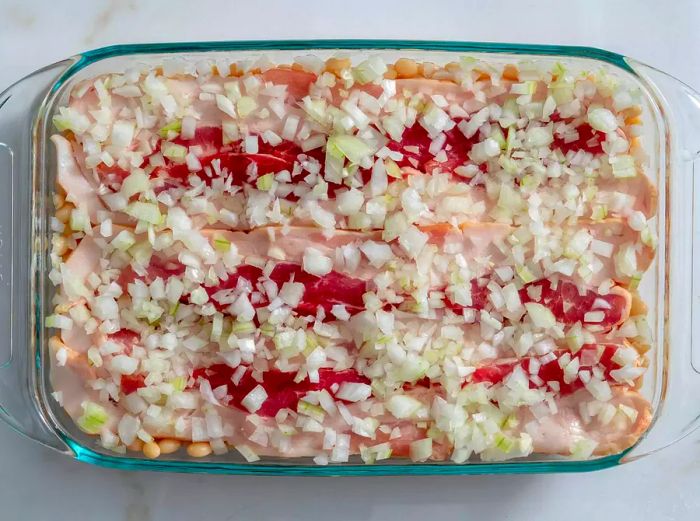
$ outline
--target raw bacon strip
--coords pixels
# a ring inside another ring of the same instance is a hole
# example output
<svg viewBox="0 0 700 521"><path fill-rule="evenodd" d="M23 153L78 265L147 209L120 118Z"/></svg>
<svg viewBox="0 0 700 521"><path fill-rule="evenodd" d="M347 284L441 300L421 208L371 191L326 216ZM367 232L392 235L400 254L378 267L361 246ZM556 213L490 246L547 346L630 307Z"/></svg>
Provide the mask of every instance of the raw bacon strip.
<svg viewBox="0 0 700 521"><path fill-rule="evenodd" d="M148 266L145 270L144 275L138 275L130 265L123 269L117 281L122 288L126 289L130 283L137 279L142 280L149 285L158 278L160 278L166 281L173 276L181 276L185 270L185 266L176 261L164 260L152 255Z"/></svg>
<svg viewBox="0 0 700 521"><path fill-rule="evenodd" d="M252 233L211 231L212 238L222 237L239 246L239 254L265 256L273 243L286 251L289 262L278 263L269 277L279 286L292 279L305 285L304 297L295 311L305 315L315 315L319 304L329 314L333 304L344 304L352 315L365 309L362 296L369 288L369 280L378 272L362 262L356 277L334 271L323 277L317 277L304 272L300 264L306 244L313 241L313 234L319 235L318 243L322 253L332 256L335 247L371 237L360 232L339 232L331 240L326 249L322 248L321 232L316 229L292 228L286 236L277 236L273 229L259 229ZM549 308L560 323L569 324L587 321L586 314L593 311L603 312L603 318L594 324L609 328L622 322L629 316L631 297L628 291L618 286L613 287L607 295L601 295L591 287L581 294L578 285L569 280L561 279L554 289L547 280L530 283L520 291L521 302L539 302ZM172 276L180 276L184 271L184 266L177 261L152 256L144 276L138 276L130 265L122 271L117 281L123 289L138 277L149 284L159 277L165 280ZM85 237L65 264L84 279L96 269L101 253L91 237ZM205 288L220 310L226 308L215 296L218 291L235 288L241 275L254 284L262 276L262 270L254 266L245 266L217 286ZM489 303L485 277L472 280L472 309L485 310ZM478 235L466 232L461 241L469 242L465 250L476 256L489 251L490 232L477 239ZM432 242L444 242L446 234L453 234L451 227L447 232L442 226L427 228ZM465 307L452 302L448 294L445 300L445 306L460 314ZM498 228L499 224L474 229ZM540 293L538 299L530 296ZM268 305L263 301L259 306Z"/></svg>
<svg viewBox="0 0 700 521"><path fill-rule="evenodd" d="M599 366L603 371L605 380L610 380L610 371L621 368L621 366L612 360L620 344L585 344L577 353L571 356L571 360L577 359L579 363L579 370L590 369L595 366ZM498 384L507 378L517 366L521 366L526 375L531 375L530 368L535 358L530 357L520 360L506 361L485 365L476 369L468 383L478 383L485 382L491 384ZM560 364L560 359L568 351L555 351L556 358L539 366L538 370L534 374L547 384L555 381L559 387L559 392L563 395L569 394L585 386L577 374L572 378L566 378L564 370ZM530 388L540 387L530 382Z"/></svg>
<svg viewBox="0 0 700 521"><path fill-rule="evenodd" d="M550 309L559 322L568 325L578 322L595 324L605 328L610 328L626 320L629 315L631 304L631 295L626 289L614 286L607 295L602 295L590 288L582 295L578 286L569 280L562 279L554 289L547 279L530 283L520 290L521 302L538 302ZM269 276L280 288L284 283L292 280L304 284L305 290L302 301L294 310L303 315L315 315L320 305L328 316L333 305L342 303L352 316L364 309L362 296L370 287L370 283L362 278L356 278L334 271L322 277L318 277L305 272L299 263L284 262L277 264ZM132 268L127 266L117 281L123 288L136 278L140 278L149 284L159 277L165 280L172 276L178 276L184 272L184 266L175 262L166 262L153 257L144 277L137 277ZM244 265L215 287L205 288L219 310L225 309L228 304L220 303L216 296L221 290L235 289L241 276L254 284L262 277L262 269L251 265ZM472 279L471 285L472 309L481 310L487 308L489 291L483 279ZM451 301L448 294L445 299L445 306L460 314L465 307ZM603 314L602 319L595 322L589 322L586 313L598 311ZM265 301L258 303L259 308L270 303ZM536 293L527 289L540 288ZM530 297L538 292L539 298Z"/></svg>
<svg viewBox="0 0 700 521"><path fill-rule="evenodd" d="M347 311L352 315L364 310L363 294L367 291L368 283L363 280L350 277L334 271L320 277L304 272L300 264L286 263L278 263L270 274L269 279L273 281L281 288L285 282L293 281L304 285L304 292L301 300L294 310L301 315L315 316L319 307L328 315L334 305L339 304L344 305ZM229 305L220 303L220 292L237 287L240 278L246 279L254 285L263 275L262 269L249 265L245 265L238 268L235 273L215 287L207 287L206 290L219 310L223 310ZM255 304L259 307L266 306L269 302Z"/></svg>
<svg viewBox="0 0 700 521"><path fill-rule="evenodd" d="M558 321L566 325L571 325L578 322L585 323L592 323L587 320L586 313L598 311L603 313L603 319L593 323L603 327L610 328L619 324L628 318L631 305L631 294L622 287L613 287L608 294L602 295L591 289L587 289L584 294L580 293L577 285L568 280L560 280L554 289L548 280L541 280L526 285L519 292L521 303L536 302L548 308L554 315ZM489 303L488 299L489 291L485 284L476 279L472 279L471 286L472 309L481 310L486 309ZM451 301L448 296L445 300L446 306L459 314L465 307ZM539 298L533 298L529 295L539 293ZM531 288L540 288L535 293Z"/></svg>
<svg viewBox="0 0 700 521"><path fill-rule="evenodd" d="M518 427L517 432L526 432L532 437L534 452L550 454L570 454L572 448L576 442L583 438L591 439L597 443L593 454L600 456L619 453L635 444L650 425L652 417L650 404L640 393L625 386L612 386L612 397L607 403L617 408L622 405L630 408L636 412L636 418L631 420L619 412L608 424L602 424L597 418L587 419L581 416L581 405L592 401L590 394L583 389L555 400L557 413L536 420L529 408L523 406L517 410Z"/></svg>
<svg viewBox="0 0 700 521"><path fill-rule="evenodd" d="M316 81L317 76L313 73L301 70L281 68L273 68L263 72L261 76L264 81L272 83L276 85L285 85L287 89L288 98L292 101L298 100L309 94L310 86Z"/></svg>
<svg viewBox="0 0 700 521"><path fill-rule="evenodd" d="M555 398L557 413L537 420L527 406L516 409L517 425L508 435L516 437L523 431L533 436L534 452L568 455L576 440L584 437L599 442L594 452L597 455L616 453L634 444L648 426L651 418L650 405L639 393L624 386L611 386L612 397L609 403L616 407L623 404L637 412L637 417L633 422L619 415L604 426L596 419L584 419L581 415L581 404L592 400L590 394L582 389ZM269 397L257 413L268 422L282 408L291 405L294 409L299 400L309 391L325 389L332 393L331 386L335 383L350 382L367 383L366 379L352 370L338 371L323 368L319 372L320 382L312 385L305 379L298 383L293 383L294 373L264 372L262 384ZM389 442L393 457L408 457L410 443L426 437L427 430L416 427L414 423L390 418L381 418L382 425L399 429L400 436L392 440L390 435L378 430L373 440L347 431L351 437L351 454L359 454L360 445L369 446ZM221 363L207 368L196 369L192 376L196 379L206 378L213 389L226 384L228 394L232 396L233 411L245 411L239 401L259 383L253 379L250 370L246 371L236 387L231 380L234 369ZM76 378L74 371L94 373L83 356L69 350L68 362L65 368L55 368L52 378L54 385L66 375L67 379L80 386L83 378L92 379L95 375ZM323 444L323 434L311 433L301 433L293 435L294 457L315 456ZM409 392L412 396L429 406L440 388L417 388ZM448 442L433 442L433 459L442 460L449 456L452 450ZM170 428L161 427L157 436L188 440ZM247 443L247 435L236 433L229 441L235 443ZM236 412L237 423L242 430L247 424ZM355 414L363 416L349 403L350 410ZM78 414L81 406L77 401L73 407ZM267 454L267 449L258 448L261 455ZM58 341L53 349L62 344ZM224 417L231 416L223 412Z"/></svg>
<svg viewBox="0 0 700 521"><path fill-rule="evenodd" d="M383 424L391 429L392 433L397 428L399 432L397 437L392 438L391 432L388 434L384 432L377 430L374 438L369 438L352 433L350 434L351 438L350 445L352 454L360 454L362 446L369 447L385 443L389 444L392 458L410 458L410 446L412 442L429 437L427 428L421 428L416 426L414 422L408 421L395 421L384 421ZM433 450L430 459L436 461L443 461L449 458L451 451L451 447L446 443L433 440Z"/></svg>
<svg viewBox="0 0 700 521"><path fill-rule="evenodd" d="M269 370L262 373L261 381L256 380L251 369L247 367L237 384L232 381L235 369L225 364L216 364L205 368L199 368L194 371L192 376L196 381L200 378L208 380L213 390L223 385L227 386L227 393L231 398L230 405L246 411L241 402L251 390L260 385L264 388L267 394L267 398L256 412L259 416L270 417L275 416L280 409L287 408L296 411L298 402L310 391L326 390L334 395L334 386L347 382L370 384L369 380L353 369L338 371L330 369L319 369L319 379L318 383L313 383L307 378L297 382L295 372L282 372L278 370Z"/></svg>
<svg viewBox="0 0 700 521"><path fill-rule="evenodd" d="M649 403L640 393L623 386L614 386L612 390L612 398L608 403L617 408L623 405L636 412L636 418L631 420L619 412L610 422L603 424L597 418L586 419L581 416L581 406L593 399L587 391L579 390L571 394L554 398L557 413L539 419L535 418L529 407L519 407L513 413L518 424L506 434L515 439L522 433L528 433L533 439L533 449L535 453L569 455L576 442L581 439L589 439L598 443L593 453L597 456L617 453L633 445L648 427L651 420L651 409ZM398 429L399 435L393 438L390 434L377 430L373 439L350 432L350 428L343 422L336 432L350 435L350 454L359 455L362 446L372 446L383 443L389 443L392 457L409 457L410 443L427 437L427 429L417 427L414 421L399 420L387 416L379 419L385 428ZM314 457L323 447L323 433L303 432L292 435L290 451L284 456L293 457ZM232 444L249 443L248 437L253 429L250 423L245 421L245 412L236 406L222 412L223 417L230 418L237 429L233 436L226 438ZM438 441L434 440L431 460L444 461L451 455L453 447L447 438ZM175 432L172 426L168 427L160 426L156 436L190 441L187 436ZM256 446L256 452L260 455L279 456L279 452L273 447ZM428 406L437 391L421 390L421 395L417 398ZM263 424L276 425L272 416L261 417ZM365 416L349 403L348 408L359 417ZM211 386L215 389L215 385L210 379ZM221 384L229 386L228 381Z"/></svg>
<svg viewBox="0 0 700 521"><path fill-rule="evenodd" d="M243 256L250 255L266 256L272 246L282 252L286 261L300 263L305 249L311 244L325 255L333 257L337 247L353 243L360 244L366 241L381 241L381 231L368 231L337 230L329 240L318 227L291 226L283 234L280 227L259 228L250 232L208 230L203 233L214 235L219 234L238 248L238 253ZM503 253L504 246L514 227L500 223L478 223L468 222L457 228L447 224L428 225L419 227L428 235L428 242L441 248L457 246L466 258L489 258L494 267L511 262ZM633 230L622 220L613 218L600 222L583 222L565 229L568 235L573 235L578 229L586 229L594 238L613 244L613 252L610 258L600 257L603 267L599 272L593 275L589 284L594 287L607 278L613 278L621 283L627 282L626 278L616 276L614 256L625 243L639 242L639 233ZM643 246L637 254L637 266L640 271L646 270L654 256L654 249ZM379 270L370 266L363 260L360 264L361 278L372 278ZM394 248L395 254L400 257L405 255L394 243L390 243Z"/></svg>
<svg viewBox="0 0 700 521"><path fill-rule="evenodd" d="M131 330L127 329L121 329L115 333L107 335L107 338L112 341L116 342L124 346L124 354L131 354L132 347L139 342L141 338L140 334Z"/></svg>
<svg viewBox="0 0 700 521"><path fill-rule="evenodd" d="M591 289L587 289L582 295L575 283L565 280L561 280L554 289L546 279L529 284L519 292L522 302L538 302L550 309L558 320L566 324L573 324L577 322L588 323L586 313L598 311L603 313L603 319L594 323L602 326L611 327L619 324L625 320L629 315L631 304L631 294L626 290L619 287L612 288L608 294L602 295ZM540 288L540 299L531 298L527 288Z"/></svg>
<svg viewBox="0 0 700 521"><path fill-rule="evenodd" d="M244 151L243 140L223 145L223 130L218 127L199 127L193 139L176 138L171 142L186 147L198 147L201 151L198 158L202 168L196 172L189 169L186 163L177 163L166 159L165 166L154 169L152 176L184 182L190 175L196 175L208 183L212 178L205 172L205 167L212 169L212 175L216 176L213 164L217 160L220 171L226 170L231 177L234 186L241 186L247 182L254 182L259 177L268 173L275 173L285 170L292 172L295 162L302 153L323 162L322 152L318 149L306 153L297 145L289 141L283 141L275 147L259 139L257 153L248 153ZM309 172L302 172L291 178L293 182L300 182Z"/></svg>
<svg viewBox="0 0 700 521"><path fill-rule="evenodd" d="M305 153L295 143L284 141L275 147L260 141L258 153L244 153L241 141L224 145L222 141L222 129L218 127L199 127L193 139L187 140L177 137L173 142L187 147L198 146L202 150L200 161L203 167L210 165L214 159L219 159L221 168L227 168L233 175L235 185L242 185L248 179L246 173L251 163L256 165L258 175L285 170L292 171L294 163L301 153L313 157L323 165L324 155L320 148ZM390 140L386 147L400 153L404 156L396 163L408 173L430 173L437 168L444 172L450 172L469 161L469 153L474 144L479 143L479 134L467 138L457 126L445 132L445 142L442 148L445 152L445 161L437 161L434 154L430 152L430 146L433 140L422 125L416 123L404 131L399 141ZM602 143L605 138L604 134L594 131L586 122L577 127L580 136L575 140L566 142L562 137L555 135L552 148L558 148L564 153L581 150L594 154L602 154ZM164 173L173 178L184 179L192 173L184 163L175 163L168 161L165 167L156 169L153 174L160 175ZM105 170L114 171L117 177L128 174L117 167ZM370 171L364 171L363 175L366 183L369 179ZM281 72L270 70L265 74L276 75ZM209 179L202 170L198 175L204 179ZM485 162L481 167L484 172L486 168Z"/></svg>
<svg viewBox="0 0 700 521"><path fill-rule="evenodd" d="M93 223L98 222L97 213L105 208L98 196L96 187L84 176L80 169L76 160L71 142L61 135L56 134L50 138L56 149L57 169L58 171L57 180L59 184L67 194L67 200L76 206L85 209Z"/></svg>
<svg viewBox="0 0 700 521"><path fill-rule="evenodd" d="M260 141L258 154L245 153L241 142L223 145L221 127L199 127L193 139L187 140L178 137L172 142L188 147L193 146L201 148L200 164L211 169L213 161L218 160L218 165L232 176L233 186L241 186L248 182L253 184L259 176L284 170L293 172L295 163L302 153L316 160L323 166L325 157L322 149L318 148L304 153L299 146L289 141L273 146ZM404 131L401 141L389 141L388 148L403 153L403 158L398 162L406 176L432 172L436 168L449 172L466 162L471 148L478 140L478 135L467 139L457 127L445 132L446 141L444 146L446 161L437 162L429 149L432 140L424 128L417 123ZM647 217L654 214L657 195L655 189L642 172L632 179L617 180L599 179L601 193L621 191L634 197L634 209L641 210ZM173 186L173 182L183 184L189 175L196 175L210 183L212 179L204 169L192 173L186 164L166 160L166 166L154 169L152 176L163 179L164 185L159 190ZM579 139L567 143L560 137L555 137L554 145L565 153L570 150L585 150L592 153L600 153L600 136L585 123L577 127L580 134ZM129 173L115 165L110 168L101 163L96 169L99 178L109 186L119 186ZM67 189L74 198L88 190L95 191L83 177L82 181L86 186L81 188L69 183ZM95 200L91 204L91 216L104 207L94 193L93 199L78 198L82 200ZM473 187L475 202L485 197L480 186ZM330 182L328 196L333 198L341 186ZM302 181L308 172L301 172L292 177L293 184ZM298 197L291 192L283 197L290 201L296 201ZM369 180L370 171L362 171L365 182ZM397 179L390 176L390 182ZM480 168L486 169L485 162Z"/></svg>
<svg viewBox="0 0 700 521"><path fill-rule="evenodd" d="M635 251L637 270L642 273L647 270L654 258L655 249L640 242L640 233L632 229L625 220L618 218L609 218L598 222L583 221L561 228L562 240L569 239L579 230L585 230L596 240L612 244L613 250L609 257L597 256L601 264L600 270L590 275L587 285L596 286L610 277L620 284L631 283L631 277L617 273L615 257L625 245L635 245L639 248ZM469 223L461 224L459 228L444 230L439 234L431 235L430 241L441 246L462 246L465 250L462 255L470 256L470 248L478 247L490 256L495 267L504 263L512 264L513 260L504 255L503 251L507 246L507 240L514 228L507 224L495 223ZM526 259L533 253L528 248L525 253Z"/></svg>
<svg viewBox="0 0 700 521"><path fill-rule="evenodd" d="M592 323L603 327L610 328L624 321L629 315L631 304L631 296L627 290L615 286L607 295L601 295L589 288L582 296L576 284L567 280L561 280L554 290L547 279L526 285L520 292L521 302L538 302L550 309L559 322L568 325L578 323L591 323L586 313L597 312L603 313L602 319ZM280 287L286 282L292 281L304 284L305 290L301 301L294 310L301 315L315 315L319 306L328 314L334 304L343 304L351 316L364 310L362 295L370 289L370 283L364 280L350 277L334 271L324 276L320 277L309 274L298 264L284 262L276 265L269 278ZM222 291L236 288L241 277L254 284L262 277L262 269L249 265L244 265L216 287L207 287L206 290L219 310L224 310L228 304L220 303L217 294ZM487 308L489 289L475 278L471 283L472 291L472 309L482 310ZM445 306L460 314L465 307L454 303L445 297ZM260 308L267 305L267 300L257 304ZM539 297L535 299L529 295L539 292ZM528 288L538 288L537 292L528 291Z"/></svg>
<svg viewBox="0 0 700 521"><path fill-rule="evenodd" d="M595 155L603 153L602 143L605 141L605 134L592 129L588 123L582 123L576 127L578 134L578 138L567 142L560 136L555 133L553 141L551 145L551 149L560 149L564 155L571 151L575 152L581 150ZM552 114L551 119L555 121L559 120L558 114Z"/></svg>
<svg viewBox="0 0 700 521"><path fill-rule="evenodd" d="M128 395L136 391L141 388L145 387L145 375L138 373L140 374L128 375L122 375L120 378L120 384L121 390L124 395Z"/></svg>
<svg viewBox="0 0 700 521"><path fill-rule="evenodd" d="M466 137L457 126L444 133L446 140L443 146L447 160L441 162L437 161L434 154L429 151L432 140L426 129L418 123L404 130L400 141L390 141L387 146L392 150L403 154L403 158L396 163L401 167L409 168L421 173L432 173L436 168L444 172L452 172L458 167L469 161L469 153L473 145L479 141L478 133L470 138ZM481 167L486 168L485 163Z"/></svg>
<svg viewBox="0 0 700 521"><path fill-rule="evenodd" d="M254 379L251 369L247 369L236 385L231 379L236 370L225 364L216 364L207 368L201 368L194 371L193 376L195 380L201 377L207 379L213 389L226 384L232 405L242 409L241 401L256 385L261 385L269 396L257 414L264 416L274 416L281 408L289 408L295 410L299 399L309 392L325 389L331 392L332 385L346 382L369 383L367 379L352 369L341 371L334 371L330 369L319 369L319 383L312 383L306 378L298 383L295 379L297 373L272 370L263 373L261 381ZM611 359L619 346L614 344L598 345L587 344L571 358L579 359L580 369L589 369L596 365L602 366L606 378L610 378L610 371L621 367ZM503 362L480 367L473 374L469 383L487 382L491 384L501 383L519 363L529 375L529 365L533 359L529 358L521 361ZM559 365L559 358L540 366L538 376L546 382L557 382L560 386L560 393L565 396L583 387L583 383L577 378L567 383L564 377L564 371ZM558 357L562 356L564 352L558 352ZM438 390L433 385L432 390Z"/></svg>
<svg viewBox="0 0 700 521"><path fill-rule="evenodd" d="M234 186L240 186L268 173L275 173L285 170L292 172L295 163L302 154L315 159L323 166L326 157L322 149L318 148L305 152L297 145L289 141L284 141L274 146L259 140L257 153L245 153L242 140L224 145L222 129L218 127L201 127L196 130L195 137L191 139L176 138L171 142L187 147L198 147L201 151L198 158L203 169L195 172L191 171L185 163L177 163L166 159L165 166L156 168L151 176L185 181L193 173L209 183L211 179L205 172L204 167L212 167L212 163L217 159L220 170L226 169L232 177ZM387 146L392 150L402 153L403 157L397 164L407 169L405 173L431 173L436 167L447 173L469 161L468 153L478 140L478 136L467 139L457 127L445 132L446 140L444 146L446 161L438 162L429 150L432 140L421 124L417 123L405 130L400 141L390 141ZM330 182L328 196L333 197L340 186ZM309 172L302 172L292 177L292 182L300 182ZM365 182L369 181L370 171L366 170L362 172ZM255 166L256 175L251 175L251 165Z"/></svg>

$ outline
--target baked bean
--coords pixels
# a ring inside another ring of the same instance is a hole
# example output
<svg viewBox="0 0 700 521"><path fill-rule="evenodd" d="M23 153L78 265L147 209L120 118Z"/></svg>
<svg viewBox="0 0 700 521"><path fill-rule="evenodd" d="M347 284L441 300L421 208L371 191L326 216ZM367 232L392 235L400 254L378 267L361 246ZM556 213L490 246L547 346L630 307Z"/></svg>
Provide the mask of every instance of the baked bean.
<svg viewBox="0 0 700 521"><path fill-rule="evenodd" d="M187 453L192 457L199 458L209 456L212 452L212 448L208 442L195 442L190 444L187 448Z"/></svg>
<svg viewBox="0 0 700 521"><path fill-rule="evenodd" d="M348 58L329 58L326 62L325 69L326 71L334 74L339 77L340 77L342 71L351 67L351 60Z"/></svg>
<svg viewBox="0 0 700 521"><path fill-rule="evenodd" d="M632 295L630 311L630 316L646 315L648 307L645 303L636 292L633 292Z"/></svg>
<svg viewBox="0 0 700 521"><path fill-rule="evenodd" d="M386 79L396 79L398 75L393 65L389 65L387 71L385 72L383 77Z"/></svg>
<svg viewBox="0 0 700 521"><path fill-rule="evenodd" d="M502 77L505 80L512 81L516 82L519 81L519 70L515 65L511 64L506 64L503 70Z"/></svg>
<svg viewBox="0 0 700 521"><path fill-rule="evenodd" d="M52 238L52 252L59 256L63 256L68 250L68 242L65 237L61 236L54 235Z"/></svg>
<svg viewBox="0 0 700 521"><path fill-rule="evenodd" d="M56 209L60 208L64 205L65 201L65 197L63 194L59 193L55 193L53 196L53 202L54 206Z"/></svg>
<svg viewBox="0 0 700 521"><path fill-rule="evenodd" d="M459 63L455 62L450 62L445 65L445 69L449 72L451 73L455 73L461 71L461 66Z"/></svg>
<svg viewBox="0 0 700 521"><path fill-rule="evenodd" d="M170 454L176 452L180 448L181 444L180 440L170 439L163 439L158 442L159 449L160 447L161 454Z"/></svg>
<svg viewBox="0 0 700 521"><path fill-rule="evenodd" d="M399 78L415 78L418 74L419 68L417 63L413 60L405 58L400 58L402 59L397 60L394 67Z"/></svg>
<svg viewBox="0 0 700 521"><path fill-rule="evenodd" d="M143 445L143 453L147 458L152 459L158 458L161 454L161 450L158 443L151 441Z"/></svg>
<svg viewBox="0 0 700 521"><path fill-rule="evenodd" d="M142 440L138 438L136 438L131 444L126 447L131 451L135 451L139 452L143 450L144 444Z"/></svg>
<svg viewBox="0 0 700 521"><path fill-rule="evenodd" d="M74 207L72 204L67 203L56 211L55 214L56 218L61 222L65 224L69 222L70 216L72 211Z"/></svg>

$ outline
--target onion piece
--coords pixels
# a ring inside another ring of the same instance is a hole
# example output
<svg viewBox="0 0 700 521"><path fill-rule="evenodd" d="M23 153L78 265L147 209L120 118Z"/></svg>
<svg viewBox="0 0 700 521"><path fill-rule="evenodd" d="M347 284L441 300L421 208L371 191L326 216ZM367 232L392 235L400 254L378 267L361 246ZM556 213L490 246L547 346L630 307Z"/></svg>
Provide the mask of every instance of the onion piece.
<svg viewBox="0 0 700 521"><path fill-rule="evenodd" d="M343 382L335 394L336 398L351 402L357 402L366 400L371 395L372 391L371 387L368 385L363 383L349 382Z"/></svg>
<svg viewBox="0 0 700 521"><path fill-rule="evenodd" d="M354 188L337 194L336 198L338 214L349 216L359 212L364 203L364 196L362 192Z"/></svg>
<svg viewBox="0 0 700 521"><path fill-rule="evenodd" d="M250 391L241 401L241 405L242 405L251 413L255 413L262 407L263 403L267 400L268 396L267 391L260 385L258 385Z"/></svg>
<svg viewBox="0 0 700 521"><path fill-rule="evenodd" d="M614 132L618 127L618 123L616 117L610 110L603 108L590 108L587 115L589 123L593 129L607 133Z"/></svg>
<svg viewBox="0 0 700 521"><path fill-rule="evenodd" d="M376 268L381 268L386 263L394 257L391 247L387 244L374 241L365 241L359 248L362 253L366 256L370 264L371 265Z"/></svg>
<svg viewBox="0 0 700 521"><path fill-rule="evenodd" d="M536 327L546 329L553 328L556 324L556 319L553 313L548 308L541 304L532 302L524 303L528 315Z"/></svg>
<svg viewBox="0 0 700 521"><path fill-rule="evenodd" d="M303 270L313 275L320 276L326 275L332 271L333 265L332 259L322 254L318 249L312 247L308 247L304 250L303 261Z"/></svg>
<svg viewBox="0 0 700 521"><path fill-rule="evenodd" d="M423 403L407 395L393 395L386 403L386 408L396 419L404 419L412 417L415 413L419 411L423 405Z"/></svg>
<svg viewBox="0 0 700 521"><path fill-rule="evenodd" d="M423 462L429 459L432 455L433 446L433 442L432 438L425 438L410 443L409 448L409 454L412 461L417 462Z"/></svg>

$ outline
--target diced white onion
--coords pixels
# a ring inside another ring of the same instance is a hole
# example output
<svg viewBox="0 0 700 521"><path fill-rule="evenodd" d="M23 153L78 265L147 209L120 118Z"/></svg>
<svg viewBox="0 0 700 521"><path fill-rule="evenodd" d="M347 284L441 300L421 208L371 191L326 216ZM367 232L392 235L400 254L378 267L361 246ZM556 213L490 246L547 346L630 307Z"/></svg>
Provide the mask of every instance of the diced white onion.
<svg viewBox="0 0 700 521"><path fill-rule="evenodd" d="M365 400L371 395L372 390L370 386L366 384L353 382L343 382L335 394L336 398L351 402L357 402Z"/></svg>
<svg viewBox="0 0 700 521"><path fill-rule="evenodd" d="M607 133L615 131L618 127L618 123L616 117L610 110L603 108L593 108L588 110L588 120L592 128L599 131Z"/></svg>
<svg viewBox="0 0 700 521"><path fill-rule="evenodd" d="M120 374L129 375L133 374L137 369L139 364L138 360L132 357L125 355L116 355L111 361L110 366L113 371Z"/></svg>
<svg viewBox="0 0 700 521"><path fill-rule="evenodd" d="M356 189L351 189L340 193L336 195L337 209L341 215L349 216L358 212L364 203L364 196L362 192Z"/></svg>
<svg viewBox="0 0 700 521"><path fill-rule="evenodd" d="M548 308L543 305L538 303L531 302L525 304L528 315L536 327L545 329L553 327L556 323L556 319L552 312Z"/></svg>
<svg viewBox="0 0 700 521"><path fill-rule="evenodd" d="M383 265L394 257L391 247L387 244L374 241L367 241L360 245L360 250L365 255L372 266L376 268L381 268Z"/></svg>
<svg viewBox="0 0 700 521"><path fill-rule="evenodd" d="M250 391L241 401L241 403L249 412L254 413L259 410L267 399L268 395L265 389L260 385L258 385Z"/></svg>
<svg viewBox="0 0 700 521"><path fill-rule="evenodd" d="M432 445L433 441L432 438L425 438L410 443L409 448L409 454L412 461L417 462L422 462L428 460L432 455Z"/></svg>
<svg viewBox="0 0 700 521"><path fill-rule="evenodd" d="M301 300L304 293L304 286L302 283L294 282L285 282L282 287L279 293L279 296L284 303L293 308L297 306Z"/></svg>
<svg viewBox="0 0 700 521"><path fill-rule="evenodd" d="M303 259L303 270L313 275L320 276L326 275L332 271L333 265L332 259L322 254L318 249L311 247L307 247L304 252Z"/></svg>
<svg viewBox="0 0 700 521"><path fill-rule="evenodd" d="M393 395L386 403L386 408L396 419L403 419L412 417L423 405L421 402L407 395Z"/></svg>
<svg viewBox="0 0 700 521"><path fill-rule="evenodd" d="M420 230L415 226L411 225L399 235L399 243L405 252L412 258L417 258L428 241L428 235Z"/></svg>
<svg viewBox="0 0 700 521"><path fill-rule="evenodd" d="M117 432L123 444L130 445L136 439L136 435L140 428L140 420L137 418L128 414L124 414L118 423Z"/></svg>

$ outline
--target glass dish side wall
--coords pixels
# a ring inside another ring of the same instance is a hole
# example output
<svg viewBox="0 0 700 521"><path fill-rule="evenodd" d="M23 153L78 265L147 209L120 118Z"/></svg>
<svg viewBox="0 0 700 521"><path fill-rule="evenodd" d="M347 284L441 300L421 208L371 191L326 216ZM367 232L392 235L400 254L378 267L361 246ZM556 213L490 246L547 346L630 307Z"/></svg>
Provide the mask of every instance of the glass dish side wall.
<svg viewBox="0 0 700 521"><path fill-rule="evenodd" d="M342 465L323 468L307 466L309 461L270 460L255 465L243 464L231 454L195 462L183 460L181 454L174 455L169 460L156 463L139 458L123 457L101 449L92 438L81 433L51 398L47 367L46 333L43 327L37 327L36 343L41 349L37 361L38 391L43 412L53 423L80 459L116 466L133 466L166 470L229 472L295 472L332 474L353 472L364 473L439 473L524 472L548 470L586 470L615 464L621 455L582 462L576 462L540 457L505 463L472 463L464 465L442 464L407 465L395 463L370 467ZM48 220L52 214L50 195L55 181L53 154L47 139L52 134L50 116L65 99L72 85L78 80L107 72L120 71L136 62L158 64L173 57L168 54L141 54L142 48L136 51L138 55L130 55L128 47L123 57L114 49L106 49L107 58L82 57L49 97L46 113L38 122L37 187L46 205L37 207L37 263L39 276L37 280L41 300L37 308L37 323L41 325L49 310L52 288L45 275L47 271L46 260L49 245ZM267 54L273 61L288 62L295 56L309 52L324 57L343 52L353 55L364 53L379 53L388 60L409 54L419 59L440 62L452 61L461 54L489 50L464 44L445 51L356 49L341 49L318 50L311 46L292 51L274 50L236 52L233 60ZM651 151L651 162L648 173L663 195L666 187L665 162L663 158L665 129L662 111L657 107L654 97L647 93L646 147ZM657 340L665 338L664 318L664 292L666 273L664 258L660 255L654 267L647 273L642 288L645 300L656 305L649 311ZM663 349L656 349L650 361L651 367L644 386L646 396L651 399L655 410L659 410L666 377ZM610 65L588 59L537 55L538 48L518 47L508 50L520 53L531 51L532 55L488 54L488 60L508 62L530 58L554 62L564 60L591 68ZM660 243L665 243L665 214L660 210L658 224ZM205 58L224 60L229 51L218 52L215 43ZM205 57L196 51L181 57L197 62ZM632 75L614 65L615 73L636 81ZM338 48L344 42L335 42ZM390 48L393 42L384 42Z"/></svg>
<svg viewBox="0 0 700 521"><path fill-rule="evenodd" d="M70 449L58 435L53 425L40 408L43 401L38 395L41 375L36 369L40 359L36 315L41 305L36 286L37 263L42 257L38 248L43 229L34 228L42 224L45 213L40 209L45 192L40 185L41 169L36 168L41 143L37 136L36 122L43 118L47 93L60 77L76 60L69 59L43 68L20 80L0 94L0 170L6 179L5 190L2 195L0 215L0 302L2 318L0 325L4 333L0 349L0 418L16 431L46 446L70 454Z"/></svg>
<svg viewBox="0 0 700 521"><path fill-rule="evenodd" d="M625 462L657 451L692 433L700 424L697 401L700 388L700 277L698 271L700 255L700 213L697 208L700 191L700 179L696 174L700 150L700 95L687 85L660 71L631 59L626 59L653 98L661 113L659 119L666 127L665 138L658 153L659 161L665 161L665 191L660 192L659 213L664 218L665 228L661 230L659 237L666 236L658 252L659 262L664 262L667 267L659 279L665 286L659 294L659 309L666 310L664 336L659 336L659 361L664 364L665 377L659 390L661 395L653 426L643 441L624 457Z"/></svg>

